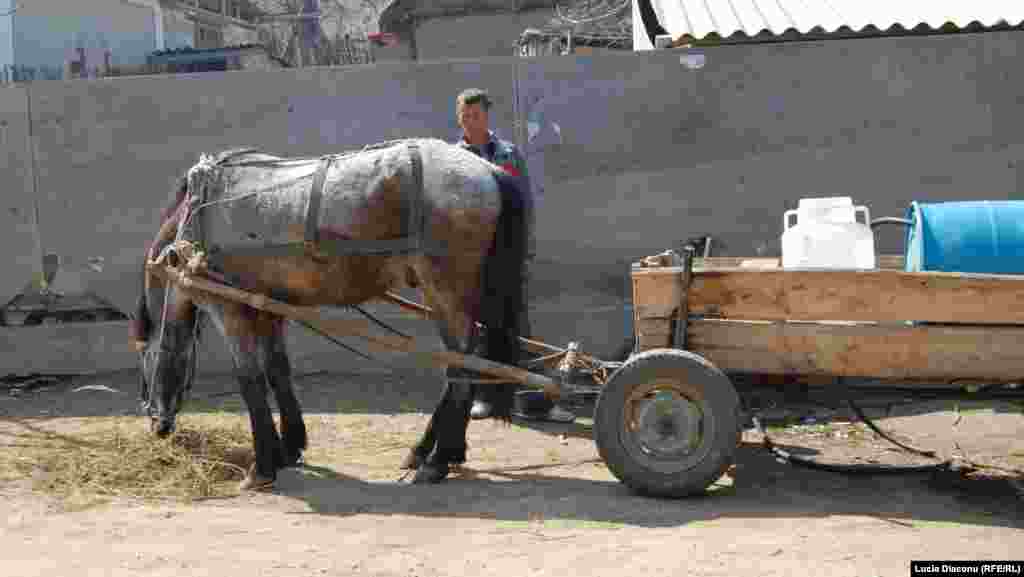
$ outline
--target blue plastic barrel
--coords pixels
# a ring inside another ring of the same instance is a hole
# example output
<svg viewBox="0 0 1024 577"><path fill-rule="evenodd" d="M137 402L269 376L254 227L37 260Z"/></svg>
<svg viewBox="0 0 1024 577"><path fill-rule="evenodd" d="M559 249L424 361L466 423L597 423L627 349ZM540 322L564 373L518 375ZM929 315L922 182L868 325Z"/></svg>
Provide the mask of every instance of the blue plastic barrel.
<svg viewBox="0 0 1024 577"><path fill-rule="evenodd" d="M934 271L991 274L1024 274L1024 201L964 201L931 203L913 202L907 211L907 219L913 223L907 229L905 270L909 272Z"/></svg>

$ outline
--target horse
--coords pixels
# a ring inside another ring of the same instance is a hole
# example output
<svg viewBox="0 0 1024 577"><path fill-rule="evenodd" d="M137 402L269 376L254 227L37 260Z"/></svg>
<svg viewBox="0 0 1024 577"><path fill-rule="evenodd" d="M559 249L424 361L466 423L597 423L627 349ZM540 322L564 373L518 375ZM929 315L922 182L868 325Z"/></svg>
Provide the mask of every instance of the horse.
<svg viewBox="0 0 1024 577"><path fill-rule="evenodd" d="M419 288L433 314L442 343L447 350L473 355L479 345L483 358L512 366L520 360L520 314L526 305L522 288L527 246L528 185L514 175L460 147L435 139L408 139L372 145L358 151L315 158L284 158L254 148L228 149L204 156L179 178L155 236L144 253L148 263L176 242L189 241L205 251L209 270L230 285L300 306L353 307L406 287ZM193 359L201 316L209 319L228 344L241 394L248 411L255 459L240 486L244 491L272 488L281 469L301 465L308 443L302 410L292 387L290 360L285 338L286 319L239 302L198 297L162 280L143 266L141 288L130 329L139 357L142 398L154 434L163 438L173 433ZM447 366L442 394L420 439L409 450L400 466L416 471L411 483L438 483L466 459L466 434L475 386L466 369ZM487 384L494 418L510 423L515 384ZM280 415L280 436L269 408L267 387L273 391Z"/></svg>

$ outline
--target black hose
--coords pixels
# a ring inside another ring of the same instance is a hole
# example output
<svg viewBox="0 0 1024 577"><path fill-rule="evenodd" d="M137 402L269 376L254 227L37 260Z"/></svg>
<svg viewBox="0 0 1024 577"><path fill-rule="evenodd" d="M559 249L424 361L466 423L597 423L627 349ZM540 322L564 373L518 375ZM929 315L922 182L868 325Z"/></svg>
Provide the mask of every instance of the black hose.
<svg viewBox="0 0 1024 577"><path fill-rule="evenodd" d="M870 222L870 227L873 228L880 224L899 224L909 226L913 226L914 222L911 220L902 218L894 217L882 217L874 219Z"/></svg>
<svg viewBox="0 0 1024 577"><path fill-rule="evenodd" d="M877 427L863 412L852 400L848 399L847 403L857 416L873 431L878 435L904 450L917 455L937 459L938 457L934 451L923 451L904 444L894 439Z"/></svg>
<svg viewBox="0 0 1024 577"><path fill-rule="evenodd" d="M758 416L753 415L752 420L762 435L765 448L770 452L781 462L792 465L838 473L866 475L891 474L914 474L929 473L951 469L952 462L948 460L933 465L902 466L871 464L850 464L824 463L811 459L798 456L775 446L761 420ZM937 458L934 452L918 450L898 442L883 432L869 420L860 409L851 400L846 401L861 420L878 435L905 450L919 455L931 458Z"/></svg>

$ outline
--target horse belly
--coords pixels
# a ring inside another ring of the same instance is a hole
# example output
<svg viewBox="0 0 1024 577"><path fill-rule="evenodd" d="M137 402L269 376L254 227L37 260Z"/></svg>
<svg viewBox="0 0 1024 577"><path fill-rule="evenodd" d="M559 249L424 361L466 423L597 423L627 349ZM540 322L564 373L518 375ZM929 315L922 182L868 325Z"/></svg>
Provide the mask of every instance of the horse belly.
<svg viewBox="0 0 1024 577"><path fill-rule="evenodd" d="M387 257L375 256L357 256L335 257L322 261L303 256L273 257L232 256L226 255L221 260L218 267L229 281L248 291L267 295L297 306L347 306L359 304L381 295L389 288L402 280L400 275L404 275L404 267Z"/></svg>

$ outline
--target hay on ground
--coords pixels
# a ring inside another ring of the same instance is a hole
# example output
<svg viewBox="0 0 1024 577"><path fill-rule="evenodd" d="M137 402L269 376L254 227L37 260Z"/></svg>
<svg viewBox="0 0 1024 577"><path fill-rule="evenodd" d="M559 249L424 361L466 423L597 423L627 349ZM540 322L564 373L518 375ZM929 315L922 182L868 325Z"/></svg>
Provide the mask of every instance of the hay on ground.
<svg viewBox="0 0 1024 577"><path fill-rule="evenodd" d="M22 423L25 430L0 441L0 478L31 478L36 489L70 500L90 500L114 497L191 500L238 494L238 484L252 461L251 436L244 420L239 418L193 416L171 437L160 439L151 434L144 419L125 419L95 427L74 436L62 435Z"/></svg>

